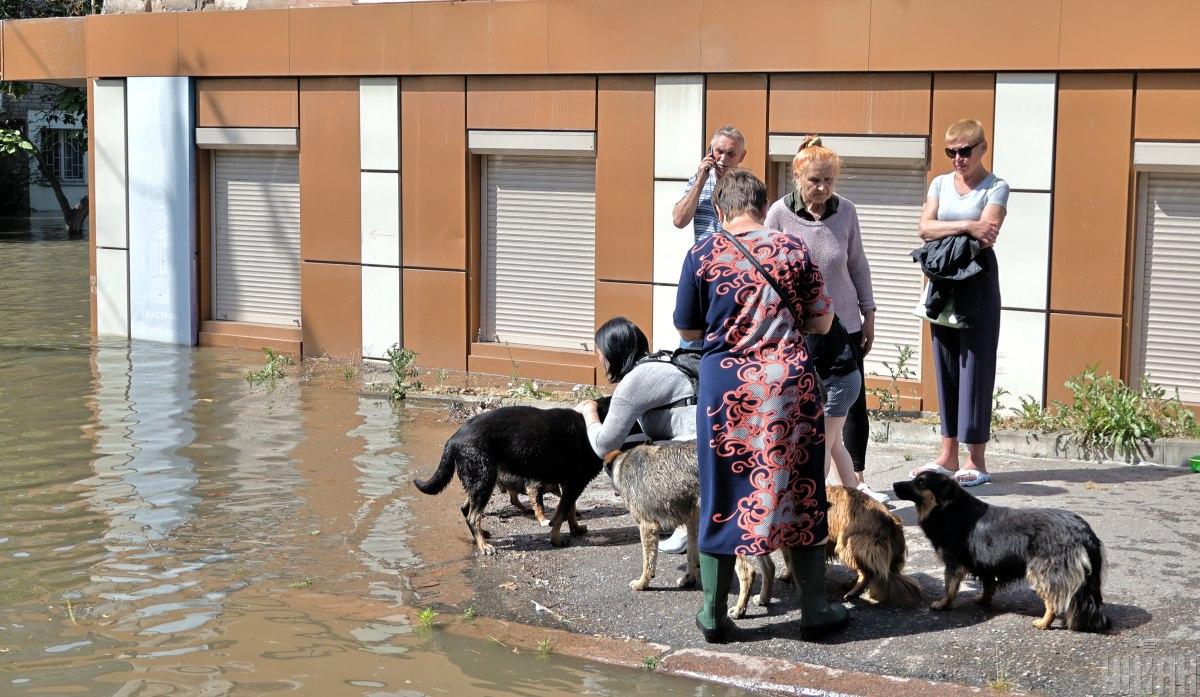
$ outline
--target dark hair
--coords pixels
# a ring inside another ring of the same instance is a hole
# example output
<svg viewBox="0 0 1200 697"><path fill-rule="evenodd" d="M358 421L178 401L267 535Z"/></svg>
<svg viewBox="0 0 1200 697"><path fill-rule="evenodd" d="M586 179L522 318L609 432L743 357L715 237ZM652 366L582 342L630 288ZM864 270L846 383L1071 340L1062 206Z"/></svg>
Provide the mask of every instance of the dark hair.
<svg viewBox="0 0 1200 697"><path fill-rule="evenodd" d="M712 198L713 202L727 218L732 218L749 211L757 213L765 208L767 201L766 185L752 172L744 168L738 168L721 177L715 187Z"/></svg>
<svg viewBox="0 0 1200 697"><path fill-rule="evenodd" d="M633 369L637 362L649 354L649 342L642 330L625 317L618 316L609 320L599 327L595 335L596 346L607 362L607 377L611 383L616 384Z"/></svg>

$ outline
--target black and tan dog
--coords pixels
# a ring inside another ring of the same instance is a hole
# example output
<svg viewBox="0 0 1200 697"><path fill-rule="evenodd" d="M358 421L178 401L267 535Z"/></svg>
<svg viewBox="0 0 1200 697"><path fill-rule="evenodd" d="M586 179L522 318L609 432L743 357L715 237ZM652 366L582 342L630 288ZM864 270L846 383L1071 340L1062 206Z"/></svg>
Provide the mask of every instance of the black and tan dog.
<svg viewBox="0 0 1200 697"><path fill-rule="evenodd" d="M461 510L476 545L483 555L495 554L495 548L485 540L491 535L479 525L502 471L506 474L505 488L549 486L559 485L561 497L551 522L551 541L554 546L563 546L568 542L560 533L562 522L567 521L572 535L586 533L586 527L578 523L575 504L587 484L600 472L603 463L590 446L583 416L571 409L542 409L525 406L508 406L485 412L471 418L446 442L438 468L428 480L417 480L413 483L423 493L434 495L444 490L456 472L467 494Z"/></svg>
<svg viewBox="0 0 1200 697"><path fill-rule="evenodd" d="M983 587L980 604L989 604L997 588L1025 577L1045 605L1044 615L1032 626L1048 630L1057 615L1063 617L1068 628L1078 631L1103 632L1112 626L1104 611L1101 588L1103 564L1102 544L1086 521L1070 511L1042 508L1016 509L989 505L967 493L953 478L927 471L912 480L897 482L892 486L899 497L915 502L919 524L945 565L945 596L930 606L938 610L950 607L966 574L976 575Z"/></svg>

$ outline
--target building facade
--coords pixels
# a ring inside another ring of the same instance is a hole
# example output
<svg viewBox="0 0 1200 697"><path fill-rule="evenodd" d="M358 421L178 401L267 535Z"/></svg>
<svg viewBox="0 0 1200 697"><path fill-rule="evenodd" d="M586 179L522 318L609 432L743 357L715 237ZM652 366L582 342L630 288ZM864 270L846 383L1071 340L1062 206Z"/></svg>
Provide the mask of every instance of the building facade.
<svg viewBox="0 0 1200 697"><path fill-rule="evenodd" d="M660 348L678 343L670 320L680 263L693 238L672 226L671 211L716 127L734 124L748 136L747 166L766 179L777 197L787 191L786 166L802 134L818 133L846 159L839 191L857 204L880 310L870 372L886 376L904 345L913 350L903 405L928 410L937 408L927 331L913 313L922 277L909 257L928 180L948 170L941 135L959 117L979 118L989 134L988 164L1013 190L998 249L1003 305L998 380L1007 401L1066 399L1064 380L1092 364L1135 382L1144 374L1200 404L1200 323L1190 317L1200 292L1192 281L1200 261L1200 71L1200 54L1189 48L1200 5L1174 0L1129 9L1112 0L1019 0L975 3L968 14L950 0L771 0L737 8L714 0L500 0L128 15L4 23L3 79L78 81L88 85L95 331L145 339L288 349L314 355L378 358L396 343L415 350L422 366L509 374L582 383L603 381L590 345L593 327L619 313L636 321Z"/></svg>

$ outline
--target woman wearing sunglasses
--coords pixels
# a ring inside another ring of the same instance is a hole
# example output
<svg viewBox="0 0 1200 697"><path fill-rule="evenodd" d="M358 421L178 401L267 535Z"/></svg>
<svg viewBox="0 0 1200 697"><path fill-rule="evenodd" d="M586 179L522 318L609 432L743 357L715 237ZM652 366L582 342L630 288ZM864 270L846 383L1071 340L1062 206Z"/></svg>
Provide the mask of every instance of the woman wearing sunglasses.
<svg viewBox="0 0 1200 697"><path fill-rule="evenodd" d="M938 471L954 477L962 486L975 486L992 481L985 462L985 448L989 437L1001 306L997 263L993 247L1005 217L1009 185L985 168L983 158L988 146L979 120L965 119L954 123L947 129L945 153L952 163L953 171L936 177L931 184L919 224L919 237L927 242L955 235L970 235L982 248L976 259L984 268L985 277L979 311L969 327L957 328L931 324L933 351L937 377L942 440L940 452L935 460L910 472L913 477L923 471ZM967 460L960 464L958 444L967 444Z"/></svg>

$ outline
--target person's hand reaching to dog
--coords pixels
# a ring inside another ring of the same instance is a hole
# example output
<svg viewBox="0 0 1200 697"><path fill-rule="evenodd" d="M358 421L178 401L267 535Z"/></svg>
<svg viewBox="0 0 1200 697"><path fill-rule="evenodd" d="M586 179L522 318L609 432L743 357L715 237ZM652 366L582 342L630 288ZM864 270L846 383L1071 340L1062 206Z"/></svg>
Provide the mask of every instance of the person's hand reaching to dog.
<svg viewBox="0 0 1200 697"><path fill-rule="evenodd" d="M600 422L597 402L594 400L583 400L574 407L574 410L584 416L586 425Z"/></svg>

